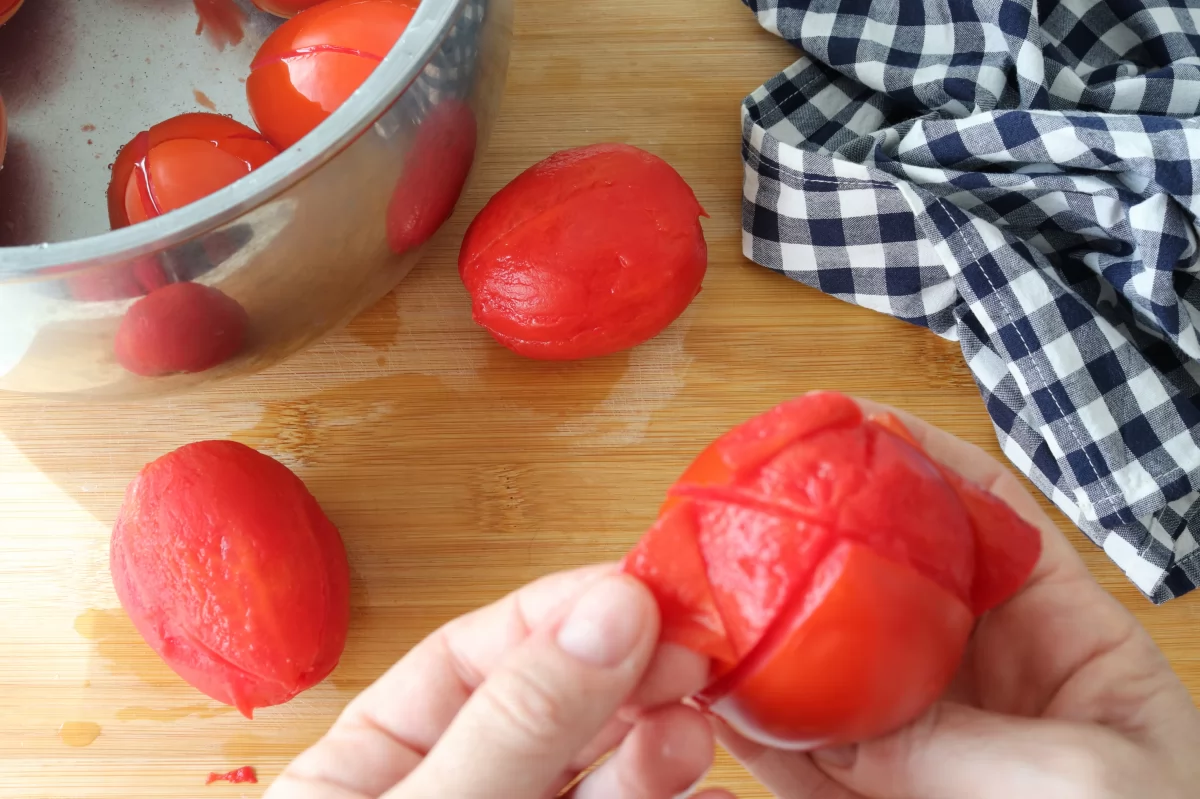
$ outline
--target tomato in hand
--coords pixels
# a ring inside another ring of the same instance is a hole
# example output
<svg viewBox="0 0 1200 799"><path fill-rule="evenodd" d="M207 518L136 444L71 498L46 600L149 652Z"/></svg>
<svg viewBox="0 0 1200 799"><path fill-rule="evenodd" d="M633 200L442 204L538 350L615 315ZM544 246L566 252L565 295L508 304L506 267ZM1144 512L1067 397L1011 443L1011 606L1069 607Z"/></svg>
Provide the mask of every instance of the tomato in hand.
<svg viewBox="0 0 1200 799"><path fill-rule="evenodd" d="M1040 553L1040 534L994 496L932 462L894 416L865 417L853 399L823 392L783 404L729 431L702 452L672 488L658 520L624 561L623 569L643 580L657 597L663 617L663 638L711 657L714 680L697 698L746 736L771 746L800 749L851 743L888 732L916 718L942 694L958 668L976 617L1008 598L1026 581Z"/></svg>
<svg viewBox="0 0 1200 799"><path fill-rule="evenodd" d="M140 376L155 377L181 373L197 373L213 368L235 356L244 344L249 324L247 313L238 302L217 289L194 282L170 283L154 290L133 304L122 319L116 334L114 350L117 361L127 370Z"/></svg>
<svg viewBox="0 0 1200 799"><path fill-rule="evenodd" d="M178 675L213 699L234 706L249 718L255 709L285 702L324 679L335 668L345 645L349 619L349 569L342 539L302 481L280 462L233 441L206 441L186 445L148 464L128 487L111 537L110 565L117 596L141 635Z"/></svg>
<svg viewBox="0 0 1200 799"><path fill-rule="evenodd" d="M707 249L699 219L705 214L691 188L667 162L651 154L624 144L601 144L556 153L518 176L488 202L468 228L459 256L459 274L472 297L474 319L501 344L526 357L551 360L579 359L606 355L638 345L660 333L684 311L700 290L707 265Z"/></svg>
<svg viewBox="0 0 1200 799"><path fill-rule="evenodd" d="M451 215L462 193L475 157L477 142L477 126L475 116L470 107L461 101L451 98L438 103L420 124L387 210L387 235L390 248L394 253L399 254L424 244Z"/></svg>
<svg viewBox="0 0 1200 799"><path fill-rule="evenodd" d="M256 131L227 117L205 113L191 113L175 117L140 133L120 151L114 164L108 194L109 221L114 229L142 222L185 206L227 186L271 160L279 151Z"/></svg>
<svg viewBox="0 0 1200 799"><path fill-rule="evenodd" d="M9 21L19 10L22 7L24 0L0 0L0 26Z"/></svg>
<svg viewBox="0 0 1200 799"><path fill-rule="evenodd" d="M282 150L293 145L326 119L362 84L394 46L410 22L417 8L416 0L328 0L301 13L284 23L263 44L252 62L247 92L251 112L258 127L269 140Z"/></svg>

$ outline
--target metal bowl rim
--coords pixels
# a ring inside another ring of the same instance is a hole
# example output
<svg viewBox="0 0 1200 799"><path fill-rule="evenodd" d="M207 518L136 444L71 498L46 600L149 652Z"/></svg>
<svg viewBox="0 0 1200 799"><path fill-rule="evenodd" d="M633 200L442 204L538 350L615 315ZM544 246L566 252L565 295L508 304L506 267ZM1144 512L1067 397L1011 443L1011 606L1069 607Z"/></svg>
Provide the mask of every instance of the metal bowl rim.
<svg viewBox="0 0 1200 799"><path fill-rule="evenodd" d="M72 266L76 268L54 272L56 278L105 263L135 260L186 241L229 222L270 200L319 169L370 127L412 83L445 38L468 0L424 0L397 44L356 92L333 114L298 143L246 177L186 207L133 226L70 241L0 248L0 280L32 277L31 273L55 267Z"/></svg>

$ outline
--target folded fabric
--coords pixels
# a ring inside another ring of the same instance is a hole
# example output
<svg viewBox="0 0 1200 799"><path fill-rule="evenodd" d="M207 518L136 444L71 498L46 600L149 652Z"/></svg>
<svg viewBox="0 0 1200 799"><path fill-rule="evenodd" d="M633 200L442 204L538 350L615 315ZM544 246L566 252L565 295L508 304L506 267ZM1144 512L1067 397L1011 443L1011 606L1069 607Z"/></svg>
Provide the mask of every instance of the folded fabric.
<svg viewBox="0 0 1200 799"><path fill-rule="evenodd" d="M1200 586L1200 335L1200 292L1196 218L1200 205L1200 0L1062 0L935 0L883 3L866 0L745 0L764 25L808 54L749 96L743 104L744 250L752 260L836 297L913 322L960 343L1006 455L1155 601L1163 602Z"/></svg>

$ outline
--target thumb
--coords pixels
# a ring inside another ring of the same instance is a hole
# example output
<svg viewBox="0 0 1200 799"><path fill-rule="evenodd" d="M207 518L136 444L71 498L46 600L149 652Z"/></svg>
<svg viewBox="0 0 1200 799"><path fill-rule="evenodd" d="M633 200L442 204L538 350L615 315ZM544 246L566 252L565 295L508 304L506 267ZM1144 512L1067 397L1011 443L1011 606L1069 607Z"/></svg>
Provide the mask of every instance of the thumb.
<svg viewBox="0 0 1200 799"><path fill-rule="evenodd" d="M965 795L980 799L1010 799L1014 797L1070 799L1126 794L1113 793L1122 767L1135 767L1140 753L1132 743L1103 727L1050 720L1006 716L944 701L912 725L890 735L852 746L813 751L813 760L831 779L867 799L959 799Z"/></svg>
<svg viewBox="0 0 1200 799"><path fill-rule="evenodd" d="M532 632L520 646L508 653L465 705L422 763L386 797L391 799L452 796L458 799L494 798L502 785L504 796L519 799L543 796L559 785L574 756L597 735L639 683L652 657L659 631L659 615L655 601L644 585L625 575L611 575L591 586L556 623Z"/></svg>

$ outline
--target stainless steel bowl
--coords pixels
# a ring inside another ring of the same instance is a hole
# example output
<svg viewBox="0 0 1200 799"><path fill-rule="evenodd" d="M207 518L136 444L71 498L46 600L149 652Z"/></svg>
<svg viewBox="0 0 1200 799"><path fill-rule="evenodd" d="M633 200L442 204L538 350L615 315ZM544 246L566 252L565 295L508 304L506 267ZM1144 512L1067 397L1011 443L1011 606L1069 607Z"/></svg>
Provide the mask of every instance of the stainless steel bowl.
<svg viewBox="0 0 1200 799"><path fill-rule="evenodd" d="M139 131L176 114L211 107L250 124L243 82L255 51L280 21L236 0L247 16L244 41L220 49L198 30L192 0L31 0L0 33L0 90L9 108L9 154L0 173L0 389L62 397L131 397L163 394L262 369L322 338L394 287L416 262L421 247L393 253L386 234L388 207L421 153L412 153L421 125L446 103L469 107L478 130L476 154L483 149L502 94L511 37L511 0L424 0L401 40L360 89L332 116L303 140L246 178L198 202L139 225L108 233L105 194L115 153ZM148 267L172 282L193 281L212 286L240 303L250 319L245 343L238 355L206 371L144 378L123 369L114 354L114 336L125 314L144 292L135 277Z"/></svg>

